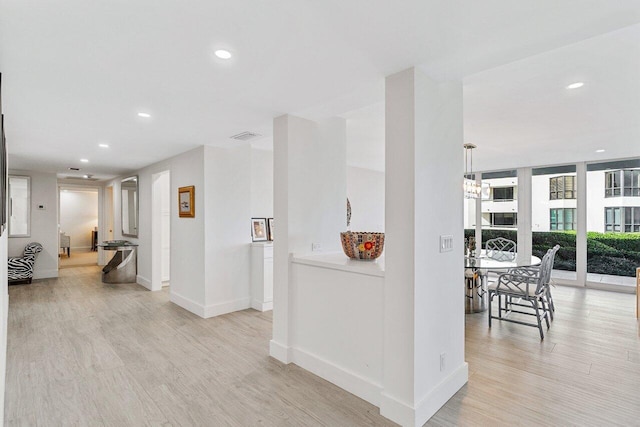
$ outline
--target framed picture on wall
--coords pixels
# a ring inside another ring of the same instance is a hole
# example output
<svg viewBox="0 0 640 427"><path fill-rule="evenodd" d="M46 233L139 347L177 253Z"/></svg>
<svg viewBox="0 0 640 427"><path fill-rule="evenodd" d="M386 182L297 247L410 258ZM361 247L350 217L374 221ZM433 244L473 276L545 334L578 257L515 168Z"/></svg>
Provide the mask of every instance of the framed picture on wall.
<svg viewBox="0 0 640 427"><path fill-rule="evenodd" d="M266 218L251 218L251 233L253 242L263 241L267 241L268 238L267 233L268 233L267 226Z"/></svg>
<svg viewBox="0 0 640 427"><path fill-rule="evenodd" d="M178 191L179 201L178 205L179 209L179 217L188 218L195 218L195 186L187 186L185 187L179 187Z"/></svg>
<svg viewBox="0 0 640 427"><path fill-rule="evenodd" d="M268 224L268 239L269 241L273 241L274 239L274 219L272 218L268 218L267 222Z"/></svg>

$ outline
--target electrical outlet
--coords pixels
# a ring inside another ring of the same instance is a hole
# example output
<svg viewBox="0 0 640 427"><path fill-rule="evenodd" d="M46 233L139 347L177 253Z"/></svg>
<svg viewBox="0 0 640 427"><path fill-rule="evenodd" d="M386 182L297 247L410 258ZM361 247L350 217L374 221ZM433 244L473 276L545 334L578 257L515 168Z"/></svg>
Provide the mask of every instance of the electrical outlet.
<svg viewBox="0 0 640 427"><path fill-rule="evenodd" d="M444 352L440 354L440 370L441 372L445 370L446 366L446 352L445 354Z"/></svg>
<svg viewBox="0 0 640 427"><path fill-rule="evenodd" d="M441 235L440 238L440 252L449 252L453 250L453 236L451 235Z"/></svg>
<svg viewBox="0 0 640 427"><path fill-rule="evenodd" d="M312 243L312 251L314 252L323 250L322 249L322 245L319 243Z"/></svg>

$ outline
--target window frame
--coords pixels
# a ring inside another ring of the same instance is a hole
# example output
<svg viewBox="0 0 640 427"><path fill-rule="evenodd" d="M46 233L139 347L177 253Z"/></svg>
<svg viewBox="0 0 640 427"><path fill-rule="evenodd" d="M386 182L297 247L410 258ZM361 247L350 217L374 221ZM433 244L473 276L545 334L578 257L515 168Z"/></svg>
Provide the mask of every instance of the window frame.
<svg viewBox="0 0 640 427"><path fill-rule="evenodd" d="M7 209L8 213L7 224L9 233L7 237L12 238L31 237L30 233L31 229L31 176L12 175L8 175L8 204ZM14 193L12 189L12 180L22 180L26 181L26 199L25 208L23 213L26 218L24 218L19 222L25 224L26 228L26 233L17 233L13 231L17 225L14 215Z"/></svg>
<svg viewBox="0 0 640 427"><path fill-rule="evenodd" d="M490 219L491 227L517 228L517 212L497 212L493 213L490 213ZM513 224L509 225L510 224L496 224L495 219L496 215L502 215L504 219L505 215L509 215L513 216Z"/></svg>
<svg viewBox="0 0 640 427"><path fill-rule="evenodd" d="M604 232L622 232L622 227L624 222L622 216L623 214L622 207L605 207L604 220L605 224L604 225ZM611 213L612 222L609 223L607 214L609 210ZM616 211L618 214L618 221L616 224ZM615 228L619 228L616 230Z"/></svg>
<svg viewBox="0 0 640 427"><path fill-rule="evenodd" d="M622 171L622 195L625 197L640 197L640 169L626 169Z"/></svg>
<svg viewBox="0 0 640 427"><path fill-rule="evenodd" d="M562 176L550 177L549 180L549 200L576 199L577 192L576 179L576 175L560 175ZM570 189L568 189L567 182L568 180L570 183Z"/></svg>
<svg viewBox="0 0 640 427"><path fill-rule="evenodd" d="M618 170L614 171L605 171L605 198L616 197L620 197L622 194L622 187L623 189L622 180L622 170Z"/></svg>
<svg viewBox="0 0 640 427"><path fill-rule="evenodd" d="M622 224L623 231L621 232L627 233L631 233L640 232L640 206L625 206L623 211L621 220Z"/></svg>
<svg viewBox="0 0 640 427"><path fill-rule="evenodd" d="M577 208L550 208L549 220L549 231L573 231L577 229ZM571 211L571 221L567 221L567 213ZM555 222L555 226L554 228L553 213L555 213L556 220ZM567 228L567 224L570 224L570 228ZM560 224L562 228L558 228Z"/></svg>
<svg viewBox="0 0 640 427"><path fill-rule="evenodd" d="M492 187L492 201L501 202L515 201L515 186L501 186L497 187ZM509 190L510 188L511 193L511 197L509 198L496 198L495 195L496 190Z"/></svg>

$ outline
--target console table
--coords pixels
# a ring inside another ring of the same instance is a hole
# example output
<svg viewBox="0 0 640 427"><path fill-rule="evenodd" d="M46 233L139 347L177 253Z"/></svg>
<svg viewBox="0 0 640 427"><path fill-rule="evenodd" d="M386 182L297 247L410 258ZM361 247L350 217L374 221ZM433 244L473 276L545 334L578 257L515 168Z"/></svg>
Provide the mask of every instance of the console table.
<svg viewBox="0 0 640 427"><path fill-rule="evenodd" d="M98 245L104 250L115 251L115 254L102 270L102 283L135 283L137 274L137 266L136 249L138 245L125 240L113 240L111 241L106 241Z"/></svg>

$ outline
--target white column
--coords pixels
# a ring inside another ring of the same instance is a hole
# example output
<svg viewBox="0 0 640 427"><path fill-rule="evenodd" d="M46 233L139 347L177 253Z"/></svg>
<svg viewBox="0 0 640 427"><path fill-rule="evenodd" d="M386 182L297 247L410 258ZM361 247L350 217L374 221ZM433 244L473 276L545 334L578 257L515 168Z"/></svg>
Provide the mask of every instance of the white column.
<svg viewBox="0 0 640 427"><path fill-rule="evenodd" d="M585 286L587 277L587 172L586 163L582 162L576 164L577 194L577 210L576 249L576 265L577 281L578 285Z"/></svg>
<svg viewBox="0 0 640 427"><path fill-rule="evenodd" d="M476 243L476 252L479 257L482 247L482 198L480 197L477 199L475 199L475 205L476 211L475 215L476 221L475 235ZM482 185L481 173L477 171L476 176L476 182L478 185Z"/></svg>
<svg viewBox="0 0 640 427"><path fill-rule="evenodd" d="M462 261L463 255L463 191L462 88L460 82L438 83L415 68L411 68L386 78L385 133L386 139L385 216L386 220L384 314L384 348L383 389L380 408L381 414L402 425L422 425L468 380L468 368L464 360L464 297ZM453 237L453 251L439 253L441 235Z"/></svg>
<svg viewBox="0 0 640 427"><path fill-rule="evenodd" d="M518 261L523 263L530 259L532 254L532 168L520 168L517 170L518 184L517 217L517 251Z"/></svg>
<svg viewBox="0 0 640 427"><path fill-rule="evenodd" d="M289 279L289 257L291 253L310 253L314 244L324 251L341 251L339 232L346 230L346 120L339 118L331 118L318 123L290 115L274 118L274 220L276 232L274 239L274 286L273 309L273 338L270 344L270 355L285 363L290 363L291 329L290 315L292 310L290 297L292 289Z"/></svg>

